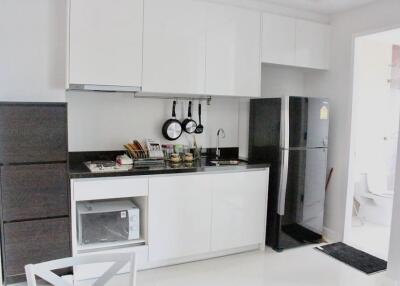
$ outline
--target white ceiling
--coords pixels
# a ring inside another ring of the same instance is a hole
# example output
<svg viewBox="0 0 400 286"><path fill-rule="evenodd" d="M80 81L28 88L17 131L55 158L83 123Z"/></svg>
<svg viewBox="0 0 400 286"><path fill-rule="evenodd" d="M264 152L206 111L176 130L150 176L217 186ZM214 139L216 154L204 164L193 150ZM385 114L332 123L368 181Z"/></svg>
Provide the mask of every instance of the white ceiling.
<svg viewBox="0 0 400 286"><path fill-rule="evenodd" d="M288 7L293 8L311 11L324 14L333 14L341 12L355 8L372 2L377 1L378 0L257 0L259 1Z"/></svg>

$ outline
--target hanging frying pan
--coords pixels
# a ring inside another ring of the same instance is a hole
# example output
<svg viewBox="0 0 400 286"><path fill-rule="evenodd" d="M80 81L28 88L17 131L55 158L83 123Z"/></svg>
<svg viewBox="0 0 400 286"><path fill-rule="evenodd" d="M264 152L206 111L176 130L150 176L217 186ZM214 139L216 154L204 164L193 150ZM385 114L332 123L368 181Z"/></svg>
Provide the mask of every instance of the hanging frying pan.
<svg viewBox="0 0 400 286"><path fill-rule="evenodd" d="M192 118L192 114L191 110L192 106L192 102L190 101L189 100L188 114L188 118L185 119L182 123L182 129L186 132L190 134L195 132L197 125L197 124Z"/></svg>
<svg viewBox="0 0 400 286"><path fill-rule="evenodd" d="M176 105L176 101L173 101L172 116L173 117L169 119L163 124L162 131L163 136L168 140L173 141L177 139L181 136L182 132L182 128L181 123L180 121L176 119L176 114L175 109Z"/></svg>
<svg viewBox="0 0 400 286"><path fill-rule="evenodd" d="M201 123L201 104L199 101L198 107L198 111L199 123L196 128L195 131L196 134L200 134L203 133L204 127Z"/></svg>

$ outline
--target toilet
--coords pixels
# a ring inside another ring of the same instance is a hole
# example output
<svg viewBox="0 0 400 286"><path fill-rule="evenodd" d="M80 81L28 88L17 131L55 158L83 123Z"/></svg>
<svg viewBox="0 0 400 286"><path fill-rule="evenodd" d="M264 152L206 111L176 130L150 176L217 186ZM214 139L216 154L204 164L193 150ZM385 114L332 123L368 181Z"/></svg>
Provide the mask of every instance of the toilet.
<svg viewBox="0 0 400 286"><path fill-rule="evenodd" d="M372 223L381 225L390 226L392 213L394 190L383 187L388 185L386 176L382 172L378 172L362 173L359 180L355 185L355 192L354 196L359 205L359 209L358 214L359 218Z"/></svg>

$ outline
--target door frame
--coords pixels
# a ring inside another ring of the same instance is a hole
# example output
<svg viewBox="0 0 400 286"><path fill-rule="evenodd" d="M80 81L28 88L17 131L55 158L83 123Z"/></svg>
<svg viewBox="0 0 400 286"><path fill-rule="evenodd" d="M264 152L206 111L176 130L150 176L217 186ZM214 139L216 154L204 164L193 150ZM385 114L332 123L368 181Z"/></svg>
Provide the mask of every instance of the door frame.
<svg viewBox="0 0 400 286"><path fill-rule="evenodd" d="M356 122L357 111L356 106L356 93L357 91L355 86L356 60L356 43L358 38L369 35L395 29L399 29L400 25L392 25L385 27L366 31L354 34L352 40L352 51L351 58L352 56L351 71L351 107L350 111L351 113L350 136L350 147L347 170L347 182L345 202L345 208L343 236L343 242L347 243L350 241L350 237L352 221L353 202L355 187L354 185L355 181L355 177L353 172L355 167L355 156L357 127ZM400 209L400 205L393 205L393 213L397 212L397 209ZM400 190L396 190L396 196L400 196ZM396 176L396 189L398 184L397 182L400 178ZM395 226L394 222L391 223L391 230ZM392 249L392 243L390 243L389 253ZM400 150L400 139L398 145L398 150ZM397 162L397 168L400 168L399 162ZM396 202L396 197L393 201Z"/></svg>

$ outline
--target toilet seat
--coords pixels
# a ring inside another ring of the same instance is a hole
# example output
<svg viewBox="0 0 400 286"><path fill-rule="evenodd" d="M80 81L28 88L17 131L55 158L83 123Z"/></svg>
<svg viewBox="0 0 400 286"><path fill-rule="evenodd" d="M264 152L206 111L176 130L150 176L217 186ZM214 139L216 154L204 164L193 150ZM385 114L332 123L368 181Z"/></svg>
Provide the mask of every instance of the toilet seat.
<svg viewBox="0 0 400 286"><path fill-rule="evenodd" d="M354 195L356 200L360 205L358 215L365 220L373 223L386 225L390 225L392 212L393 198L394 193L390 190L384 190L384 192L374 192L374 187L378 185L371 186L369 183L370 181L366 173L361 174L360 180L356 184L356 189Z"/></svg>
<svg viewBox="0 0 400 286"><path fill-rule="evenodd" d="M374 191L368 188L367 191L369 193L373 196L382 197L384 198L388 198L392 199L394 195L394 191L388 190L387 192L381 193L374 192Z"/></svg>

